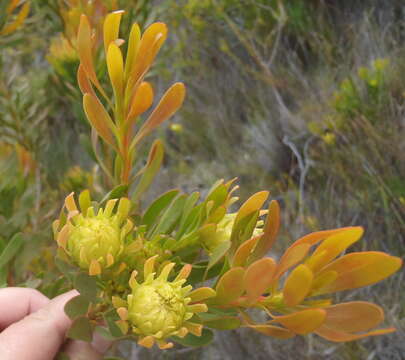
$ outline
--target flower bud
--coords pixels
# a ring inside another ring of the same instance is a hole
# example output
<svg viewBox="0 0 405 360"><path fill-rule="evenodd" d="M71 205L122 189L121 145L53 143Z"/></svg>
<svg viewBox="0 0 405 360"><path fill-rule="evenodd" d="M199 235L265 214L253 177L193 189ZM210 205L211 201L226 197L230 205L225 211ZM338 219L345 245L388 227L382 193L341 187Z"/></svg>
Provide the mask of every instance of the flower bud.
<svg viewBox="0 0 405 360"><path fill-rule="evenodd" d="M88 269L92 260L97 260L102 267L106 267L108 263L108 256L115 258L119 255L122 250L121 233L119 225L116 218L112 218L104 217L102 213L92 218L87 218L81 217L76 224L70 227L70 234L67 243L67 250L78 265L83 269Z"/></svg>
<svg viewBox="0 0 405 360"><path fill-rule="evenodd" d="M130 206L129 200L123 197L119 202L117 211L113 213L117 200L112 200L108 201L104 209L100 208L96 216L94 209L90 205L90 198L87 196L82 196L79 200L82 212L79 212L74 201L73 193L65 199L65 206L68 211L67 222L56 235L57 242L69 257L71 261L81 268L88 271L90 275L97 275L101 274L103 270L115 264L120 257L124 250L125 238L132 228L132 223L127 218Z"/></svg>
<svg viewBox="0 0 405 360"><path fill-rule="evenodd" d="M184 337L189 332L199 336L201 335L202 325L187 321L197 313L207 311L207 305L202 303L191 304L193 296L191 285L183 286L191 269L191 265L187 265L182 269L174 280L169 281L168 276L175 264L171 263L166 265L156 279L153 269L156 256L146 260L144 268L144 276L145 280L143 283L139 283L135 280L136 272L131 276L130 285L132 292L127 298L127 308L120 307L116 310L122 319L117 323L123 329L131 329L133 333L139 336L139 344L146 347L152 347L155 342L163 349L172 347L173 343L167 343L165 339L172 336Z"/></svg>
<svg viewBox="0 0 405 360"><path fill-rule="evenodd" d="M224 242L230 241L233 228L237 213L231 213L225 215L221 221L217 225L216 232L214 236L210 237L204 237L203 244L206 249L210 253L219 245ZM258 226L254 229L253 236L259 235L262 231L261 227L263 222L259 221L256 226Z"/></svg>

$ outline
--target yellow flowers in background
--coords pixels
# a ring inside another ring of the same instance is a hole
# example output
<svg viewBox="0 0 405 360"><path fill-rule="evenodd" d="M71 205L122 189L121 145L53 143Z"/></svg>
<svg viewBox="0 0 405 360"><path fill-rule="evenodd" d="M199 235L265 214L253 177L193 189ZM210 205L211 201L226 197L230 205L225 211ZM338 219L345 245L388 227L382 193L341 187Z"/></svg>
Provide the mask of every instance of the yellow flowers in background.
<svg viewBox="0 0 405 360"><path fill-rule="evenodd" d="M10 0L8 1L2 1L2 4L0 4L0 36L4 36L12 34L14 32L21 26L28 15L30 10L30 1L25 1L21 3L20 0Z"/></svg>
<svg viewBox="0 0 405 360"><path fill-rule="evenodd" d="M117 4L115 0L64 0L59 2L60 14L64 22L64 37L75 47L76 44L77 30L79 26L81 14L85 14L90 20L92 26L98 30L96 34L97 38L94 42L99 43L102 41L102 25L107 14L112 11L117 10Z"/></svg>

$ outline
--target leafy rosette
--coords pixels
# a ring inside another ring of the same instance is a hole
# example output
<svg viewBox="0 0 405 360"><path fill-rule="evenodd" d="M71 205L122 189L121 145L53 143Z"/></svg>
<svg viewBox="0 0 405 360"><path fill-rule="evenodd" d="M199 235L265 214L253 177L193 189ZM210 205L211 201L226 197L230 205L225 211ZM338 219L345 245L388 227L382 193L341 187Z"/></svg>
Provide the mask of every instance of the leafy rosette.
<svg viewBox="0 0 405 360"><path fill-rule="evenodd" d="M127 297L126 301L117 297L112 298L120 319L116 322L124 334L136 335L139 345L150 348L156 343L162 349L172 348L173 342L167 342L167 338L175 336L183 339L188 333L198 336L202 335L202 324L191 321L195 314L206 312L208 307L203 301L208 298L215 296L215 291L210 288L202 288L192 291L192 285L183 286L191 270L191 265L185 265L173 280L167 280L175 264L167 263L156 278L154 270L156 256L145 261L143 273L144 281L139 284L136 279L137 271L133 271L129 284L132 291Z"/></svg>
<svg viewBox="0 0 405 360"><path fill-rule="evenodd" d="M72 192L65 200L65 207L68 213L54 223L54 227L55 237L59 247L68 260L82 269L88 271L89 275L99 275L106 269L116 265L121 265L120 258L124 252L125 240L127 236L133 228L132 222L128 219L128 215L130 208L130 201L126 198L108 200L104 208L100 207L97 212L91 204L89 193L86 191L79 196L79 201L80 211L74 200L74 195Z"/></svg>

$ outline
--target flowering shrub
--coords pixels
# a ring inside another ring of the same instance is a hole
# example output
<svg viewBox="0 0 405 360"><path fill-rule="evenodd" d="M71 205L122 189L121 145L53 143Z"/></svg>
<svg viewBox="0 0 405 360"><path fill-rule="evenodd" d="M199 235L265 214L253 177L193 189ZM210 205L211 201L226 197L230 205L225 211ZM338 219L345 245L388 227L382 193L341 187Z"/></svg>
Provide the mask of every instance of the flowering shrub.
<svg viewBox="0 0 405 360"><path fill-rule="evenodd" d="M180 109L186 96L186 86L180 82L173 83L154 106L155 91L150 81L150 70L168 35L168 29L165 23L146 21L149 11L137 11L147 0L128 5L130 15L143 16L147 27L125 23L119 0L68 0L54 3L45 0L31 4L38 9L46 3L62 18L63 32L46 44L49 62L55 71L49 75L74 107L82 102L83 114L88 126L79 138L90 159L98 164L90 172L80 165L66 167L59 172L55 171L44 154L53 152L52 139L45 137L45 120L49 112L47 80L27 81L38 77L18 78L25 68L6 70L0 80L0 286L22 284L35 287L51 297L74 287L80 293L65 306L66 313L73 321L67 337L91 342L95 331L112 341L131 340L148 349L156 345L163 350L179 345L190 347L207 345L213 338L213 332L243 328L268 336L283 339L313 333L329 341L344 342L394 332L394 327L378 328L384 319L384 310L376 304L359 300L337 302L333 294L372 285L390 276L402 266L401 258L376 251L348 251L363 235L362 227L349 227L313 232L298 239L280 254L273 251L281 225L280 205L276 200L268 201L268 191L258 191L238 206L236 179L216 181L207 193L191 192L175 189L164 192L151 201L146 195L164 162L165 147L162 139L153 140L145 160L149 136ZM343 82L333 101L334 117L346 121L361 114L368 116L375 115L368 103L384 104L387 61L377 60L370 67L359 69L360 87L349 79ZM0 4L0 45L16 42L18 31L30 11L30 2L10 0ZM305 6L295 1L286 7L278 2L272 2L272 24L279 18L284 21L284 9L289 19L288 33L295 36L308 27ZM230 17L223 18L252 56L257 52ZM337 126L316 132L328 147L338 143ZM186 8L191 13L213 7L214 3L189 1ZM252 5L252 12L246 12L246 27L254 31L257 9ZM178 122L169 125L173 136L187 136L187 130ZM54 238L53 246L44 243L47 237L44 231L57 216L52 226ZM66 133L64 128L53 137L62 143ZM195 25L204 33L206 26L198 16ZM7 56L14 53L9 48L0 65L12 62ZM77 148L68 145L68 155L75 159ZM223 42L223 53L231 52L228 42ZM273 75L266 70L266 81L270 83ZM227 1L230 10L240 2ZM63 197L64 205L58 216L59 204ZM257 57L260 66L268 67ZM34 96L40 96L42 100L34 101ZM56 152L56 162L62 162ZM25 256L30 251L36 255Z"/></svg>
<svg viewBox="0 0 405 360"><path fill-rule="evenodd" d="M331 341L341 342L392 332L394 328L371 330L383 322L383 310L375 304L359 301L334 304L330 294L373 284L391 275L401 267L401 259L381 252L354 252L340 255L361 238L363 231L359 226L315 232L301 238L291 245L278 260L268 256L280 229L280 207L276 201L270 201L268 209L263 209L269 194L265 191L254 194L235 212L231 212L229 206L236 202L234 181L218 181L201 201L199 192L188 194L175 190L164 193L144 209L140 200L155 176L163 160L163 145L158 139L153 143L146 164L136 173L134 167L140 142L162 123L176 112L184 100L185 86L177 82L165 93L159 103L144 121L140 117L153 103L153 87L144 79L167 35L167 27L162 23L151 24L142 35L137 24L131 28L125 61L121 49L125 41L119 38L119 27L123 11L117 11L106 16L103 29L106 59L113 95L100 84L93 64L91 26L85 14L81 17L77 42L79 58L78 80L83 96L83 107L93 132L93 148L113 190L100 202L91 201L88 189L80 193L77 206L73 193L66 198L63 212L54 224L55 237L59 247L57 264L81 294L67 304L66 311L73 320L70 337L90 340L95 329L101 329L110 338L119 339L123 337L135 340L140 346L151 347L156 343L161 349L171 348L175 342L187 346L206 345L212 338L211 329L225 330L246 327L269 336L286 339L298 335L314 333ZM269 318L265 323L257 323L251 313L253 309L263 311ZM99 148L97 138L101 138L102 153Z"/></svg>

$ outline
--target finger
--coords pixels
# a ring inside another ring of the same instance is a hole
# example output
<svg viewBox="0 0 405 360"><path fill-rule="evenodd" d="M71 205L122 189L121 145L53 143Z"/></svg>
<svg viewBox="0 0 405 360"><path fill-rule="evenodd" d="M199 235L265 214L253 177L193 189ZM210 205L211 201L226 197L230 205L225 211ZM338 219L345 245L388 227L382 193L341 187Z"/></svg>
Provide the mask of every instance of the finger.
<svg viewBox="0 0 405 360"><path fill-rule="evenodd" d="M10 287L11 288L6 288L0 289L0 330L1 330L18 321L48 304L50 300L45 296L35 289Z"/></svg>
<svg viewBox="0 0 405 360"><path fill-rule="evenodd" d="M0 334L0 359L5 360L27 359L32 360L36 360L53 359L65 339L65 334L71 323L70 319L64 314L64 307L67 301L78 295L78 291L71 291L52 300L44 307L37 311L29 315L22 320L11 325Z"/></svg>

